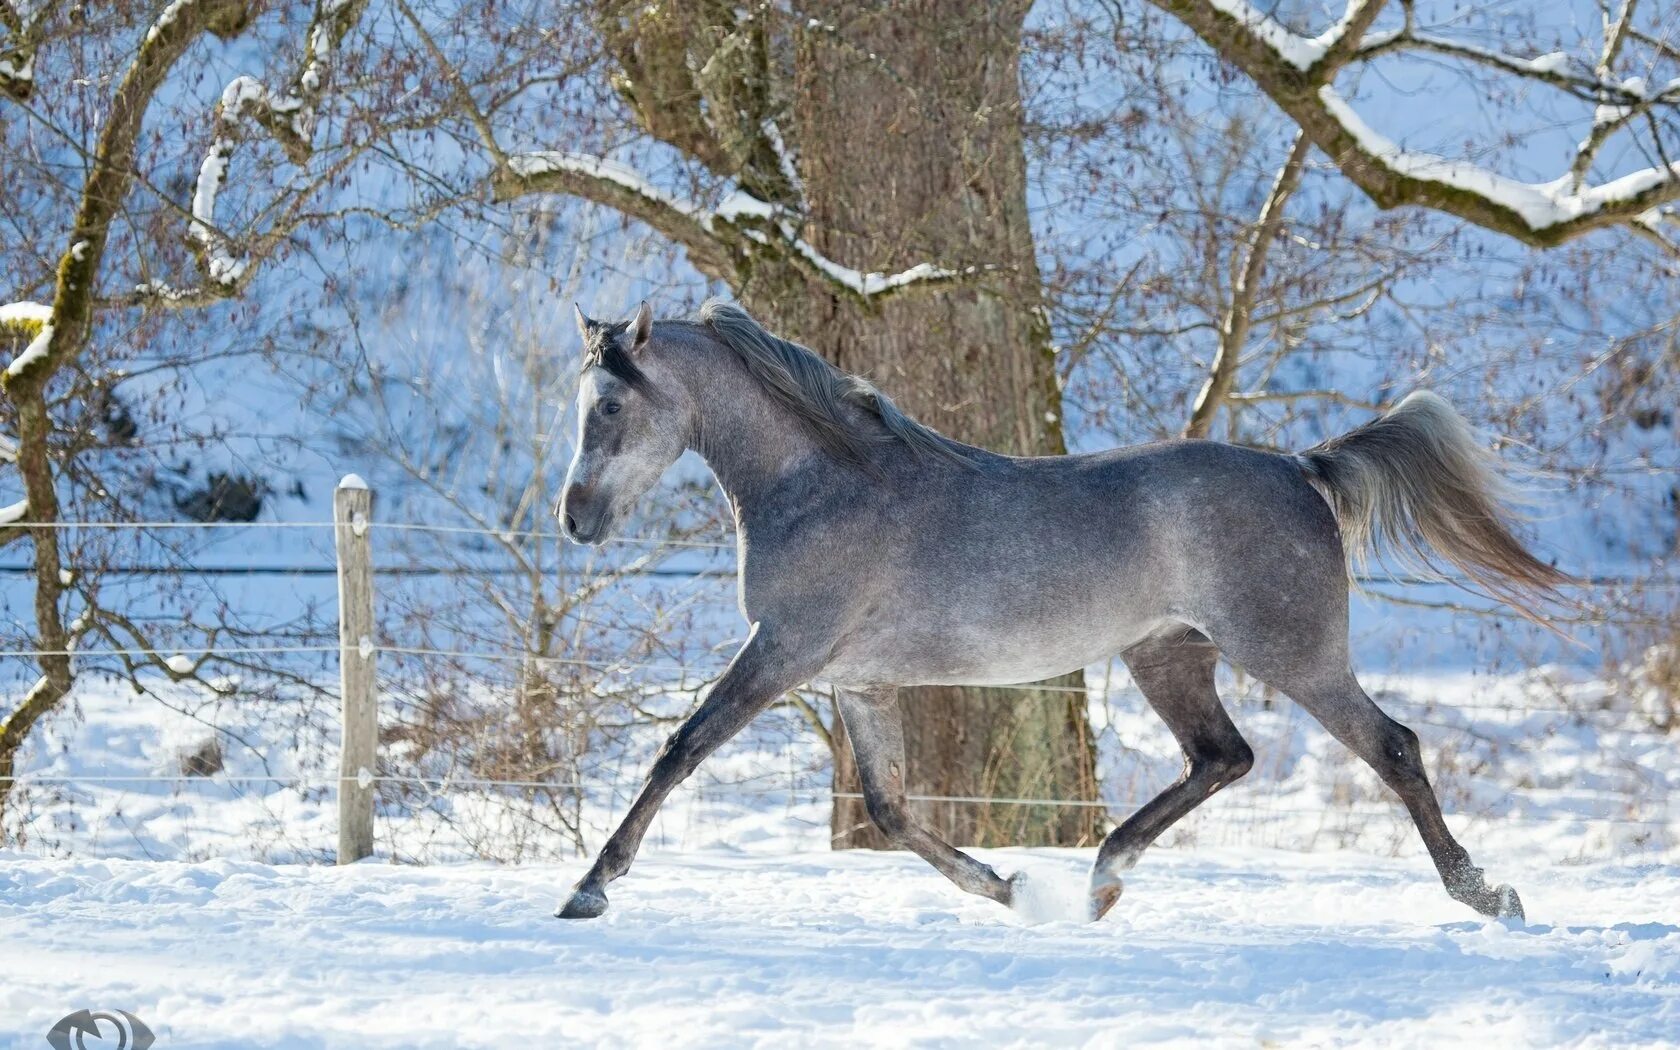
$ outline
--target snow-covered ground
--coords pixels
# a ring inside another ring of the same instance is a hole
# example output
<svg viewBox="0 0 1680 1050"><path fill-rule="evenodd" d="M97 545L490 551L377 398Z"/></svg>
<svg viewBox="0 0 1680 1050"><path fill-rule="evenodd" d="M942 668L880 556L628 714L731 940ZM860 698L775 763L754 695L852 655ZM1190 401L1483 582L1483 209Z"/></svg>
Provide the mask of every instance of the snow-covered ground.
<svg viewBox="0 0 1680 1050"><path fill-rule="evenodd" d="M614 888L612 910L597 922L565 923L548 914L580 866L270 866L252 862L68 861L0 854L0 935L7 973L0 985L0 1045L35 1046L57 1018L77 1008L129 1010L159 1035L159 1047L979 1046L1661 1046L1680 1040L1680 869L1605 864L1561 868L1531 856L1500 857L1495 873L1521 888L1531 919L1522 926L1485 922L1447 899L1422 860L1200 848L1156 851L1133 875L1118 909L1103 923L1028 923L1009 911L957 892L913 857L891 854L655 852ZM1051 890L1078 891L1091 851L984 851L1002 869L1025 868Z"/></svg>
<svg viewBox="0 0 1680 1050"><path fill-rule="evenodd" d="M79 717L60 716L36 732L19 760L22 777L5 817L29 853L75 857L183 860L331 861L336 840L336 702L212 697L163 683L153 697L89 680L75 695ZM1673 736L1654 729L1640 694L1571 669L1551 667L1501 676L1457 673L1364 678L1376 701L1420 734L1427 766L1451 825L1476 856L1532 855L1562 864L1620 861L1680 862L1680 764ZM1382 785L1298 707L1227 678L1221 692L1258 758L1253 772L1168 833L1177 845L1280 847L1312 852L1351 848L1378 855L1421 856L1421 847L1404 811ZM651 844L666 849L738 848L774 852L823 850L829 839L828 759L823 746L792 711L770 712L706 763L666 805L651 832ZM553 829L540 829L522 790L478 787L468 783L382 784L375 845L381 857L405 863L572 859L579 846ZM1097 733L1102 794L1117 820L1174 780L1183 764L1178 747L1120 670L1097 689L1089 712ZM592 757L578 784L576 822L585 848L596 848L632 798L668 724L639 726L626 745ZM213 737L224 747L226 769L214 778L181 778L179 756ZM695 699L686 691L645 703L680 715ZM415 773L390 746L382 766L398 777Z"/></svg>
<svg viewBox="0 0 1680 1050"><path fill-rule="evenodd" d="M1451 824L1492 879L1517 886L1529 911L1526 926L1487 923L1445 896L1399 805L1292 704L1226 681L1233 716L1260 755L1255 772L1173 830L1130 877L1120 906L1101 924L1073 922L1092 850L980 850L999 870L1031 872L1030 916L962 895L911 855L829 852L824 756L794 715L770 715L708 763L660 814L636 871L616 885L604 920L568 925L548 916L586 861L561 837L535 832L514 798L464 786L385 797L376 828L378 858L343 869L328 865L336 829L331 791L332 713L195 697L183 687L146 697L89 683L77 692L78 717L60 717L35 736L19 767L27 778L7 819L25 845L0 855L0 1046L34 1046L57 1019L77 1009L129 1010L160 1035L159 1046L851 1046L1680 1045L1680 821L1670 801L1680 782L1672 737L1652 728L1638 698L1579 672L1547 668L1513 675L1369 676L1373 696L1419 731ZM1172 740L1120 675L1093 702L1105 796L1117 818L1174 777L1180 762ZM592 847L622 809L664 727L651 727L584 792L581 828ZM220 733L228 769L215 778L101 781L175 775L178 754ZM515 866L472 860L475 855L538 858ZM679 712L692 695L665 698Z"/></svg>

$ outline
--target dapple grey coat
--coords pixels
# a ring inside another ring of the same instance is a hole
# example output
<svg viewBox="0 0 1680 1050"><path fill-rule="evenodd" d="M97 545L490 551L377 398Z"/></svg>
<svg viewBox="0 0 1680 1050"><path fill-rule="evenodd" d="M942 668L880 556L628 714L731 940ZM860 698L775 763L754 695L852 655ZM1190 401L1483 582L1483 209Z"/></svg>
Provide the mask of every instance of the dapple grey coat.
<svg viewBox="0 0 1680 1050"><path fill-rule="evenodd" d="M1185 774L1106 837L1092 871L1090 915L1100 918L1120 897L1120 875L1164 829L1249 769L1253 755L1214 692L1214 666L1220 653L1299 703L1376 770L1407 806L1450 894L1488 916L1522 914L1510 887L1490 887L1445 826L1410 730L1384 715L1363 691L1348 666L1346 541L1358 552L1371 541L1429 565L1432 551L1502 598L1532 605L1565 577L1526 553L1504 524L1485 454L1448 403L1421 391L1354 432L1292 457L1204 441L1172 441L1087 455L1017 459L962 445L913 422L871 385L768 333L738 307L712 302L695 322L652 322L646 303L630 322L603 324L578 315L587 357L578 395L579 444L558 511L565 531L580 543L598 542L685 449L698 451L718 477L738 526L740 607L751 627L747 640L700 706L663 748L639 797L558 914L570 918L602 914L607 884L626 872L655 811L674 786L784 692L813 678L835 684L872 817L891 840L917 852L963 889L1009 904L1014 884L918 825L906 808L898 686L940 683L998 684L1038 681L1121 654L1143 694L1184 747Z"/></svg>

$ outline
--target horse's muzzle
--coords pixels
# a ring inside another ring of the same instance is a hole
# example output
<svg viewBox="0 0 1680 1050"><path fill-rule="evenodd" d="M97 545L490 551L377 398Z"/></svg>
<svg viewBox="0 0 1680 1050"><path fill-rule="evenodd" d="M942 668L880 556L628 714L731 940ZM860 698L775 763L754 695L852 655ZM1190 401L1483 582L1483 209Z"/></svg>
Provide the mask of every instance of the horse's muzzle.
<svg viewBox="0 0 1680 1050"><path fill-rule="evenodd" d="M579 544L592 545L601 540L611 523L611 515L605 511L590 508L588 496L575 489L568 489L563 496L557 515L566 537Z"/></svg>

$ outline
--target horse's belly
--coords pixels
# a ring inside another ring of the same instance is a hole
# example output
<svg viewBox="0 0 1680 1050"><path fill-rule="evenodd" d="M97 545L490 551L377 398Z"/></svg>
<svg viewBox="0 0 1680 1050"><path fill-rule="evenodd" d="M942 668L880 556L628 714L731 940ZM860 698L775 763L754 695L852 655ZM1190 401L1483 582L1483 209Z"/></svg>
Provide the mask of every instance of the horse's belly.
<svg viewBox="0 0 1680 1050"><path fill-rule="evenodd" d="M842 646L820 677L835 684L956 685L1002 685L1035 682L1069 673L1103 661L1149 635L1160 622L1131 622L1124 618L1112 618L1097 622L1063 625L1058 629L1034 629L994 632L973 628L954 628L934 634L906 628L874 638L857 638Z"/></svg>

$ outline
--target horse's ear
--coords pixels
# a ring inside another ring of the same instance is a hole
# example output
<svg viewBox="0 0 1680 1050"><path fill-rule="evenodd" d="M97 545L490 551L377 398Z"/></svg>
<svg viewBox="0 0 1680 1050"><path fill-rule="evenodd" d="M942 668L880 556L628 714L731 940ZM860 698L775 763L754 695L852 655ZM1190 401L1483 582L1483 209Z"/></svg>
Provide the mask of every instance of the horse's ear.
<svg viewBox="0 0 1680 1050"><path fill-rule="evenodd" d="M574 310L575 318L581 338L587 343L591 329L596 323L586 316L578 304L574 301Z"/></svg>
<svg viewBox="0 0 1680 1050"><path fill-rule="evenodd" d="M649 304L644 300L640 305L635 315L627 324L627 330L630 337L630 345L628 349L633 353L642 349L648 341L651 335L652 316Z"/></svg>

